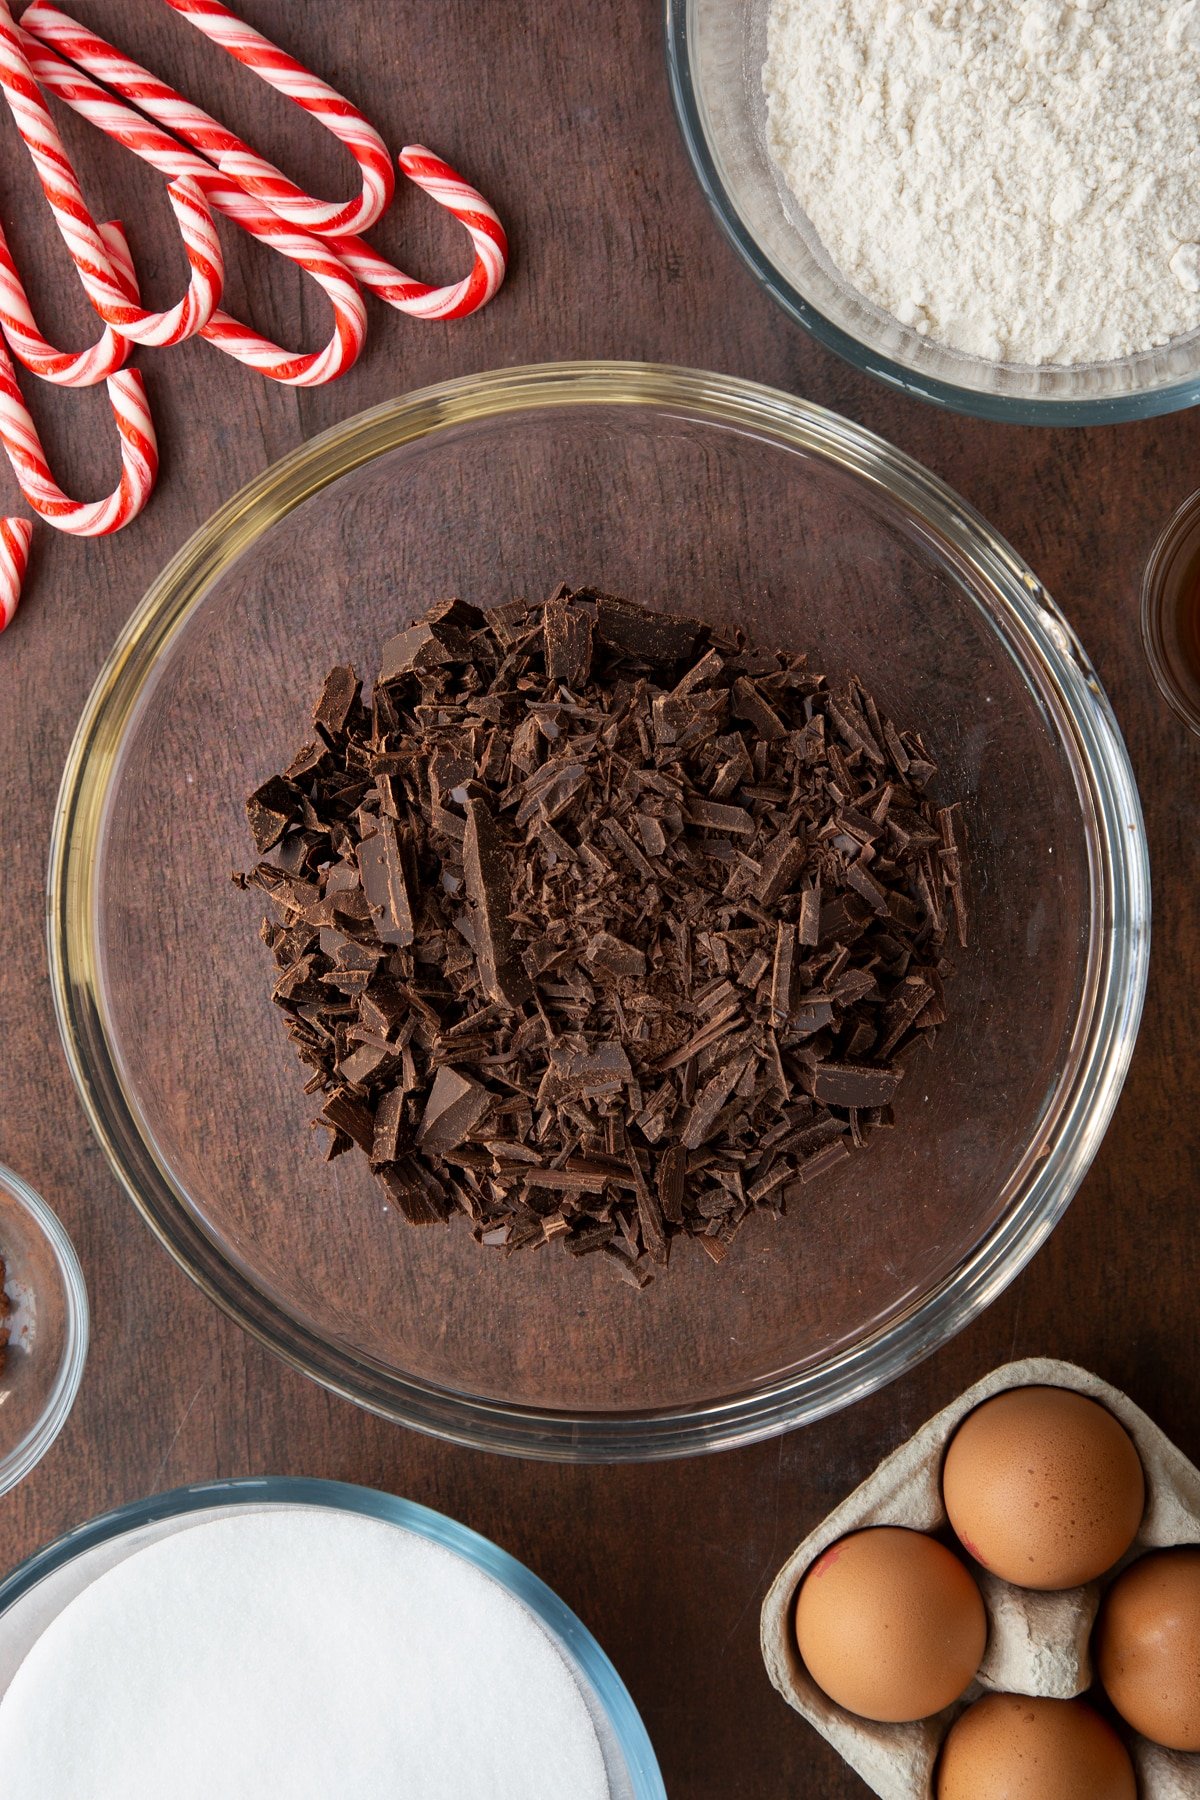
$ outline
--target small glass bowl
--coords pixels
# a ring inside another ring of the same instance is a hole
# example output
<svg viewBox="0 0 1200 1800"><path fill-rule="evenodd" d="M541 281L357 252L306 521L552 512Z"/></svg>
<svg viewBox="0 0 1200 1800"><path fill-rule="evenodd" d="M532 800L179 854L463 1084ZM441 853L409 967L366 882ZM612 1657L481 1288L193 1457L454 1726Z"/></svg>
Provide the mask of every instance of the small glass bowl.
<svg viewBox="0 0 1200 1800"><path fill-rule="evenodd" d="M86 1359L89 1334L89 1312L85 1282L74 1248L56 1216L34 1190L9 1170L0 1165L0 1256L7 1268L5 1288L11 1307L8 1353L0 1383L0 1496L10 1490L29 1474L58 1436L74 1404Z"/></svg>
<svg viewBox="0 0 1200 1800"><path fill-rule="evenodd" d="M1150 557L1143 580L1141 600L1141 626L1144 648L1153 674L1162 695L1183 722L1200 736L1200 596L1188 596L1187 587L1200 585L1200 491L1195 493L1176 511L1164 529ZM1182 631L1189 628L1196 641L1189 647L1183 642ZM1185 613L1190 598L1192 611Z"/></svg>
<svg viewBox="0 0 1200 1800"><path fill-rule="evenodd" d="M230 502L184 549L131 620L92 693L65 771L50 857L51 964L63 1044L94 1127L121 1181L162 1241L204 1291L295 1366L385 1416L476 1447L571 1461L661 1458L747 1441L846 1406L938 1346L990 1302L1043 1242L1085 1176L1121 1088L1142 1008L1149 939L1148 865L1139 801L1124 745L1094 670L1036 576L969 506L919 466L857 426L793 397L719 375L634 364L559 364L474 375L383 405L309 443ZM308 1127L315 1109L277 1015L256 904L229 880L253 860L244 797L296 750L328 667L345 660L369 678L383 641L436 598L456 593L484 605L545 591L561 577L748 630L759 644L797 646L836 683L853 670L895 718L921 725L940 763L940 792L964 800L972 945L958 965L950 1019L918 1066L887 1141L843 1162L785 1219L751 1218L718 1269L693 1241L679 1241L666 1274L635 1296L603 1264L546 1250L508 1258L474 1244L464 1221L420 1231L400 1223L360 1158L321 1162Z"/></svg>
<svg viewBox="0 0 1200 1800"><path fill-rule="evenodd" d="M392 1524L444 1548L492 1578L528 1610L552 1640L572 1674L591 1715L603 1755L612 1800L667 1800L652 1744L631 1697L613 1664L584 1624L543 1581L493 1542L438 1512L386 1493L338 1482L301 1478L264 1477L227 1480L186 1487L121 1507L71 1531L31 1557L0 1582L0 1699L37 1639L69 1603L101 1575L141 1549L176 1532L234 1511L261 1512L269 1508L317 1508L358 1515Z"/></svg>
<svg viewBox="0 0 1200 1800"><path fill-rule="evenodd" d="M1189 407L1200 401L1200 331L1139 356L1080 366L1020 366L987 361L931 342L857 293L836 269L768 153L762 71L766 58L770 0L666 0L667 59L677 115L697 177L724 233L772 298L820 342L877 379L936 404L975 416L1017 423L1079 425L1145 418Z"/></svg>

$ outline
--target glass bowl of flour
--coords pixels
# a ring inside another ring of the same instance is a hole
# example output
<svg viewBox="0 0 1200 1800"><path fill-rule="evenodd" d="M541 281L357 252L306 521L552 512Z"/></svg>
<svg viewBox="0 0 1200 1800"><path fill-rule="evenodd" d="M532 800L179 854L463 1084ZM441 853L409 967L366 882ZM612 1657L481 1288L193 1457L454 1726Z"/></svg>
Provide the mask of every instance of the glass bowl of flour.
<svg viewBox="0 0 1200 1800"><path fill-rule="evenodd" d="M1149 416L1191 406L1200 394L1200 6L1191 0L860 0L667 0L668 56L676 107L696 172L726 234L779 305L823 343L887 384L976 416L1032 423L1083 424Z"/></svg>
<svg viewBox="0 0 1200 1800"><path fill-rule="evenodd" d="M439 1513L374 1490L319 1480L255 1478L203 1484L125 1506L69 1533L0 1581L0 1759L7 1793L48 1800L103 1800L393 1800L665 1800L665 1790L645 1728L617 1672L582 1623L537 1577L495 1545Z"/></svg>

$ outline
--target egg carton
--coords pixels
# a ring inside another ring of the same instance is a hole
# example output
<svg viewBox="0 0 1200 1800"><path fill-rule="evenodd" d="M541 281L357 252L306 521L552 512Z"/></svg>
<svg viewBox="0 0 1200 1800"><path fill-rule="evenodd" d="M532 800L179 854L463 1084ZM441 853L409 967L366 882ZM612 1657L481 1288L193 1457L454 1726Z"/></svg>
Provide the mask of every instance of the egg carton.
<svg viewBox="0 0 1200 1800"><path fill-rule="evenodd" d="M991 1690L1067 1700L1084 1694L1092 1684L1090 1639L1103 1590L1120 1570L1148 1550L1200 1543L1200 1473L1128 1397L1089 1372L1054 1359L1028 1359L999 1367L970 1388L900 1446L798 1546L779 1572L763 1603L760 1642L769 1677L787 1702L825 1737L881 1800L933 1800L935 1765L951 1723L969 1704ZM796 1649L793 1605L803 1575L827 1548L848 1533L868 1526L901 1526L935 1534L954 1544L941 1492L941 1467L948 1444L960 1422L985 1400L1002 1391L1031 1384L1072 1389L1101 1403L1122 1422L1138 1449L1146 1479L1147 1505L1139 1531L1126 1557L1101 1581L1065 1591L1041 1592L1016 1588L979 1569L957 1545L978 1580L989 1618L987 1649L976 1679L957 1703L931 1718L911 1724L879 1724L860 1719L829 1701L807 1674ZM1171 1753L1137 1736L1129 1736L1142 1800L1200 1800L1200 1756Z"/></svg>

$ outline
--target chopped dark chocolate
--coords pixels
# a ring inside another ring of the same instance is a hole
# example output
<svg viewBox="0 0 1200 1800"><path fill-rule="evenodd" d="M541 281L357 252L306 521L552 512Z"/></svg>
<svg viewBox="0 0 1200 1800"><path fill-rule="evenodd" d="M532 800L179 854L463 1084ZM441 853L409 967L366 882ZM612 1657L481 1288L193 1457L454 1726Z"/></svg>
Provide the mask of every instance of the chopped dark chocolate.
<svg viewBox="0 0 1200 1800"><path fill-rule="evenodd" d="M495 1097L488 1089L458 1068L443 1064L436 1072L416 1136L418 1145L432 1155L454 1148L463 1142L495 1104Z"/></svg>
<svg viewBox="0 0 1200 1800"><path fill-rule="evenodd" d="M387 642L369 707L352 668L331 671L312 714L318 736L246 803L259 864L238 883L266 894L277 915L261 931L276 966L274 989L335 1157L357 1145L401 1216L423 1226L463 1213L478 1241L510 1253L558 1241L574 1257L598 1253L634 1289L667 1264L674 1239L691 1235L715 1264L752 1210L778 1214L888 1124L911 1048L946 1019L947 930L967 944L962 808L925 799L936 768L917 733L895 726L854 679L834 695L799 655L748 650L741 634L655 613L607 594L561 587L543 605L517 601L488 611L446 600Z"/></svg>
<svg viewBox="0 0 1200 1800"><path fill-rule="evenodd" d="M340 666L334 668L327 677L322 693L313 712L313 720L326 743L332 745L346 733L351 714L360 698L361 686L352 667Z"/></svg>
<svg viewBox="0 0 1200 1800"><path fill-rule="evenodd" d="M466 800L466 828L461 857L467 895L472 905L473 944L480 985L490 998L516 1008L532 996L532 986L525 969L514 953L510 917L512 886L506 856L488 800L473 795Z"/></svg>
<svg viewBox="0 0 1200 1800"><path fill-rule="evenodd" d="M300 816L301 791L293 783L281 774L267 781L249 797L246 803L246 812L256 849L260 855L264 855L277 844L284 834L289 823Z"/></svg>

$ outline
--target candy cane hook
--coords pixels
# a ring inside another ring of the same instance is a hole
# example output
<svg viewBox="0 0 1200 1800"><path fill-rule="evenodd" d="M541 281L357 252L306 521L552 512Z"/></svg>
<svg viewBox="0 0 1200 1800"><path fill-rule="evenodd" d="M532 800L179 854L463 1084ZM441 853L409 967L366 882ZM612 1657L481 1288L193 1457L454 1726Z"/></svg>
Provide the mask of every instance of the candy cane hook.
<svg viewBox="0 0 1200 1800"><path fill-rule="evenodd" d="M96 386L125 365L133 345L107 325L95 346L80 352L57 351L38 329L24 285L3 232L0 228L0 324L14 357L30 372L55 385L74 388ZM137 298L127 240L119 223L112 222L99 226L116 277L125 281L133 298Z"/></svg>
<svg viewBox="0 0 1200 1800"><path fill-rule="evenodd" d="M464 317L490 302L505 278L509 245L503 226L488 202L444 161L421 145L404 148L398 161L402 172L464 226L472 242L475 260L468 276L456 284L438 287L414 280L394 267L358 237L338 237L328 240L343 263L370 292L399 311L426 319L450 319Z"/></svg>
<svg viewBox="0 0 1200 1800"><path fill-rule="evenodd" d="M221 171L283 219L318 235L353 234L365 230L385 213L394 193L395 177L388 148L379 133L350 102L216 0L165 0L172 9L266 83L304 109L347 148L360 168L361 194L349 203L326 203L304 193L278 169L213 120L170 123L158 114L153 115L214 161ZM36 35L37 21L26 25Z"/></svg>
<svg viewBox="0 0 1200 1800"><path fill-rule="evenodd" d="M119 486L107 499L92 503L73 502L54 481L37 430L24 402L9 354L0 344L0 439L28 505L54 528L79 536L103 536L121 529L143 510L154 488L158 469L157 441L141 375L135 370L125 370L108 379L107 388L120 439L122 470Z"/></svg>
<svg viewBox="0 0 1200 1800"><path fill-rule="evenodd" d="M221 296L224 274L223 258L212 214L203 193L194 181L177 181L168 190L191 270L188 291L176 307L165 313L148 311L131 302L113 270L104 241L88 209L78 178L29 66L20 30L14 25L6 0L0 0L0 83L18 129L33 162L46 197L88 297L107 324L136 343L157 346L175 344L197 334L211 318Z"/></svg>
<svg viewBox="0 0 1200 1800"><path fill-rule="evenodd" d="M325 242L284 224L263 206L160 128L79 72L103 67L109 84L122 94L154 80L144 70L55 8L39 4L23 17L36 23L38 36L24 35L24 47L36 79L45 89L164 174L193 178L219 212L308 272L324 290L335 312L335 331L328 345L320 351L299 354L277 347L259 333L218 310L200 335L240 362L283 384L310 388L338 378L359 356L366 336L366 313L357 283Z"/></svg>

